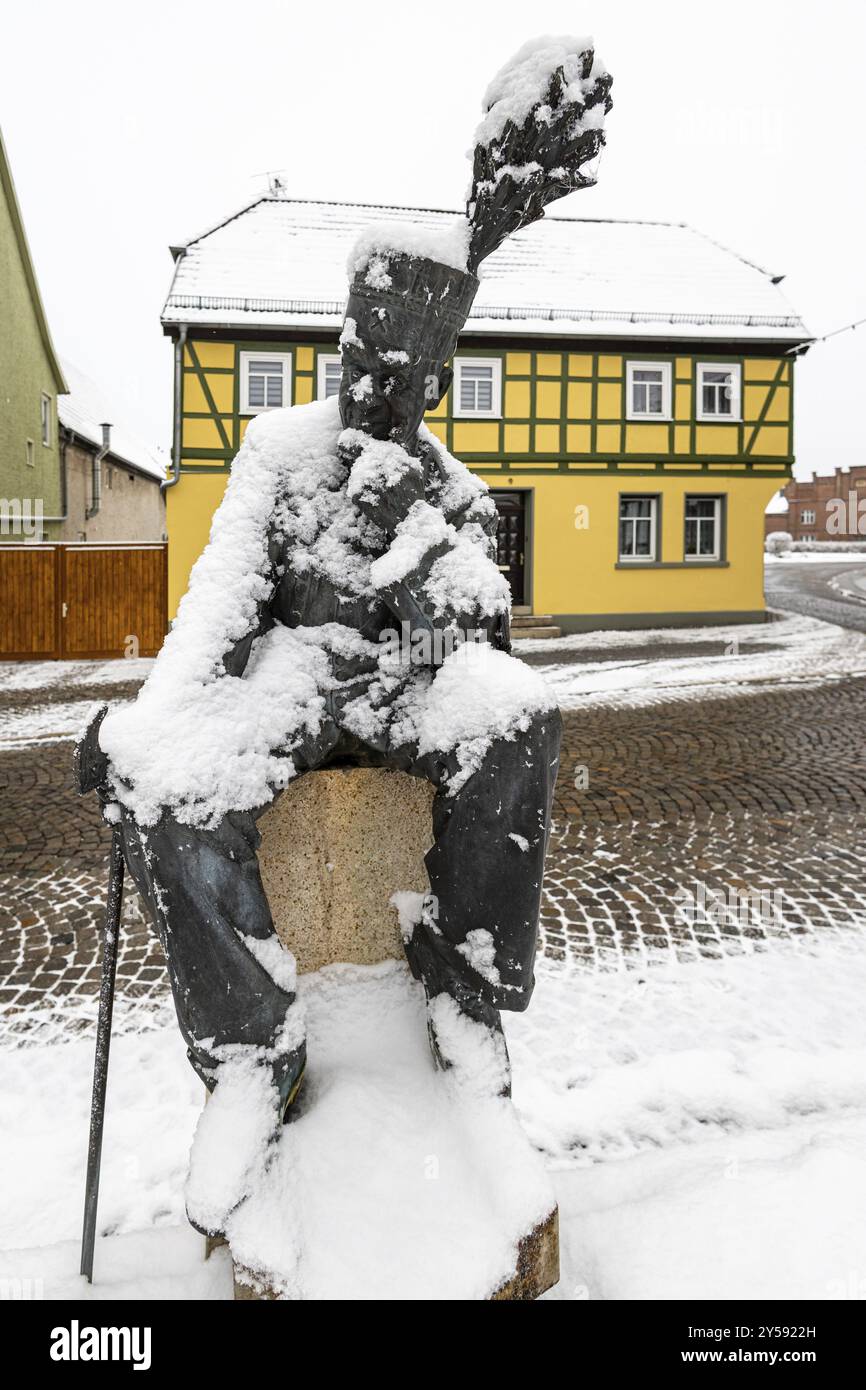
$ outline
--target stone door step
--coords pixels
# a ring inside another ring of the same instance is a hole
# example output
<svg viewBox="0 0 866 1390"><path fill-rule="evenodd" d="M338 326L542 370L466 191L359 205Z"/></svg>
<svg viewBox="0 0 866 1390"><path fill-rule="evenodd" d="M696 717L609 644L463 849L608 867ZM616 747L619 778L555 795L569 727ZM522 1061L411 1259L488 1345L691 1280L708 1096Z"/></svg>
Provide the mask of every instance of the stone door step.
<svg viewBox="0 0 866 1390"><path fill-rule="evenodd" d="M561 627L551 624L541 624L536 626L530 626L520 625L512 627L511 637L515 641L531 639L557 638L562 635Z"/></svg>

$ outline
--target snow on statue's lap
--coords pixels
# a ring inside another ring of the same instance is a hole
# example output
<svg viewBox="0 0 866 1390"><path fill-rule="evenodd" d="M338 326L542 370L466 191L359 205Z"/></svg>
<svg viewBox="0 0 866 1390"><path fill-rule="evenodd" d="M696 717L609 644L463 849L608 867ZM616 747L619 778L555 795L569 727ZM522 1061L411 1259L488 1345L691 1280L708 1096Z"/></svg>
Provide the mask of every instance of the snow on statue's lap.
<svg viewBox="0 0 866 1390"><path fill-rule="evenodd" d="M542 1164L523 1134L509 1101L483 1096L455 1075L435 1071L427 1048L423 991L396 960L375 966L332 966L302 978L301 993L307 1012L310 1059L304 1097L297 1119L283 1130L275 1160L254 1194L230 1220L229 1235L236 1262L263 1271L266 1285L294 1298L485 1298L514 1272L517 1242L549 1215L555 1203Z"/></svg>
<svg viewBox="0 0 866 1390"><path fill-rule="evenodd" d="M430 892L423 856L431 843L431 786L401 773L367 768L334 768L308 774L289 787L260 821L262 876L280 938L299 960L299 997L307 1017L308 1065L294 1120L283 1128L266 1168L255 1173L250 1195L229 1220L227 1231L241 1281L251 1273L268 1296L296 1298L484 1298L515 1274L518 1243L550 1215L556 1205L542 1163L520 1128L510 1102L484 1089L485 1061L474 1054L489 1036L464 1049L466 1068L437 1073L428 1046L423 988L413 981L405 964L393 892Z"/></svg>

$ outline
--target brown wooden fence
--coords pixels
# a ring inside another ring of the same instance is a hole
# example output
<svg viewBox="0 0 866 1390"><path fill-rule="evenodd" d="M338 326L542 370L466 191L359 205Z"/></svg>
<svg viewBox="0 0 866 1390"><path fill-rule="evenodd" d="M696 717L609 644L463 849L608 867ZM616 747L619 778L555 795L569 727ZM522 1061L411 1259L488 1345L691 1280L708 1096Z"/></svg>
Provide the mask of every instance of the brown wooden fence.
<svg viewBox="0 0 866 1390"><path fill-rule="evenodd" d="M167 628L167 549L165 545L35 544L0 545L0 659L107 658L124 656L135 638L139 656L153 656L160 648Z"/></svg>

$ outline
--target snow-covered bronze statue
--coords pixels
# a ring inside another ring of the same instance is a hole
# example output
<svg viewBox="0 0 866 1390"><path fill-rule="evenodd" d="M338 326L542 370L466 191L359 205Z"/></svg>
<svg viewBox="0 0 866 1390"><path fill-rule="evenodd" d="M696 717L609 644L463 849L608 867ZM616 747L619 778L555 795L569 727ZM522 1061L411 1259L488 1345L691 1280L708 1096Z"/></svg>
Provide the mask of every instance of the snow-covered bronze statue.
<svg viewBox="0 0 866 1390"><path fill-rule="evenodd" d="M509 1085L499 1010L524 1010L530 1000L544 859L560 737L560 717L538 676L509 653L509 590L495 563L496 510L486 487L424 427L423 416L450 388L450 361L477 290L479 265L511 232L543 215L544 204L590 182L583 168L602 146L610 80L589 51L565 40L545 40L522 49L489 88L474 154L473 182L466 213L443 233L386 224L363 235L350 258L339 398L263 414L251 421L204 551L154 669L135 702L94 721L78 754L82 783L99 790L109 819L122 828L124 855L164 945L178 1017L191 1062L209 1090L220 1084L221 1067L245 1049L275 1085L274 1123L286 1118L305 1071L305 1036L295 1001L293 962L276 937L257 862L257 818L295 777L338 763L397 768L434 784L433 846L426 858L432 898L419 913L405 949L413 975L425 986L433 1058L446 1069L451 1060L440 1020L455 1010L489 1031L502 1058L501 1090Z"/></svg>

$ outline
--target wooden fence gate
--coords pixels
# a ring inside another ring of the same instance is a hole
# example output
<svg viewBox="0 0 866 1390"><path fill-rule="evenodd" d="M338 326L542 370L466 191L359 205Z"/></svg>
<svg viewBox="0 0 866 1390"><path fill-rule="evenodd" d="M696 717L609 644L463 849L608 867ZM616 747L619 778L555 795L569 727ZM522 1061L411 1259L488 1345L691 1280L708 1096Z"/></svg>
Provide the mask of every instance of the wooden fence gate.
<svg viewBox="0 0 866 1390"><path fill-rule="evenodd" d="M163 544L22 544L0 545L0 659L119 658L132 649L142 656L154 656L161 646L167 627L167 547Z"/></svg>

